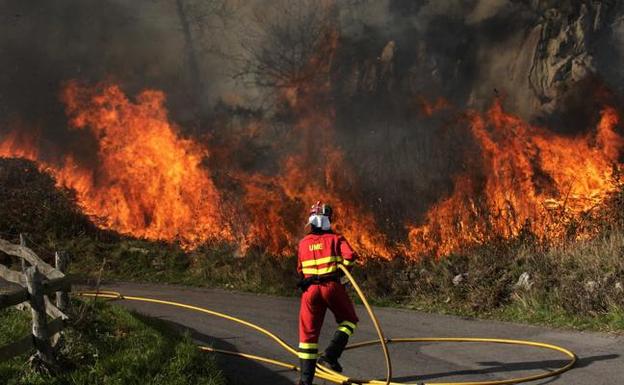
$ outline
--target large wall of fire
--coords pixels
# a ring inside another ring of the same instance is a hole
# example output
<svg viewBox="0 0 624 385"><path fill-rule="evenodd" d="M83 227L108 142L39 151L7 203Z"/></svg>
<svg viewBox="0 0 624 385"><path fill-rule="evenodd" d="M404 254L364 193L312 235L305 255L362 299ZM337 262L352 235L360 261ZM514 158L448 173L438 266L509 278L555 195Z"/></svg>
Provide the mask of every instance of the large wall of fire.
<svg viewBox="0 0 624 385"><path fill-rule="evenodd" d="M111 32L112 39L92 50L73 40L94 39L88 26L69 23L66 37L75 61L61 59L38 44L27 55L19 42L57 25L48 19L34 33L20 21L3 27L10 32L3 42L14 66L23 61L33 76L18 71L0 80L4 93L16 93L1 123L0 156L29 158L54 176L59 186L74 189L80 206L100 227L142 238L180 242L186 249L222 241L236 246L243 253L253 247L278 255L291 255L303 230L307 206L320 199L336 206L336 226L364 256L382 258L440 256L497 238L511 238L527 231L543 239L561 239L570 220L588 215L618 189L624 141L620 127L618 78L605 79L611 73L591 47L602 48L595 38L609 32L614 42L618 35L600 28L607 15L591 6L554 8L497 2L456 8L422 2L385 1L372 3L326 2L305 12L285 13L287 20L271 18L271 12L288 11L289 1L268 10L251 1L232 14L254 21L253 31L233 42L237 32L225 24L219 27L238 48L210 57L199 49L208 35L197 22L201 9L192 1L179 1L171 17L164 2L157 2L159 19L140 20L149 30L121 24L128 41L119 41L112 15L138 15L142 10L109 5L97 32ZM175 46L183 75L177 81L170 72L175 64L144 64L152 73L125 72L129 67L105 56L116 47L136 63L149 62L149 49L130 50L143 40L163 35L165 26L178 22L189 28L178 29L162 44ZM563 74L550 55L562 59L561 39L575 43L569 71ZM83 3L69 1L49 6L51 11L82 15L86 10ZM23 12L27 23L39 20L38 10L18 3L5 5ZM240 83L221 69L239 63ZM308 27L304 40L290 41L301 24ZM81 26L89 32L79 39L68 31ZM76 72L76 62L99 68ZM63 70L44 68L37 60L60 66ZM513 26L500 24L515 14ZM270 35L274 30L287 31L291 35ZM94 60L99 54L105 64L103 69ZM249 35L257 45L249 49ZM27 93L19 84L33 87ZM31 94L44 87L42 95Z"/></svg>

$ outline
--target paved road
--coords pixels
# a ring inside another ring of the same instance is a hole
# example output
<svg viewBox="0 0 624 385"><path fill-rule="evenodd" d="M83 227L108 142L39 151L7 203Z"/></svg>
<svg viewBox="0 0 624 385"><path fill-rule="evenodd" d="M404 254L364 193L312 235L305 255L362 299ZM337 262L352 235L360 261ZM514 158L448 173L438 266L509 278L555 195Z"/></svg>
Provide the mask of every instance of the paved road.
<svg viewBox="0 0 624 385"><path fill-rule="evenodd" d="M605 334L572 332L500 322L475 320L396 309L376 308L376 313L388 337L442 336L482 337L524 339L556 344L574 350L580 358L576 368L558 378L543 380L532 384L624 384L624 338ZM555 352L519 347L472 344L421 343L417 344L391 345L395 382L438 382L490 380L522 376L536 373L544 369L559 367L565 363L565 357ZM294 346L297 342L297 325L298 299L177 286L127 283L109 283L101 289L115 290L127 295L145 296L197 305L252 321L276 333ZM293 358L268 338L242 327L217 318L167 306L131 301L119 301L122 305L142 313L165 320L182 329L187 329L198 342L220 348L261 355L292 362ZM233 384L294 384L296 374L272 366L259 364L242 359L220 356L219 360L226 374ZM383 358L378 347L374 346L346 352L342 361L348 376L372 378L384 376ZM362 320L352 341L375 339L375 331L361 306L357 310ZM328 313L320 343L324 347L333 333L335 322Z"/></svg>

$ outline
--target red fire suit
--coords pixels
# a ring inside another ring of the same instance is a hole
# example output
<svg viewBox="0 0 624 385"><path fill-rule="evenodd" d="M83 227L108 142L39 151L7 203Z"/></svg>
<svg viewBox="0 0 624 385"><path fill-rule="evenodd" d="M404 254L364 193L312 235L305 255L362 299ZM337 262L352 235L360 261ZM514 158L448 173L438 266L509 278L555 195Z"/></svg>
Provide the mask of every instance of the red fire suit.
<svg viewBox="0 0 624 385"><path fill-rule="evenodd" d="M306 360L318 358L318 339L327 308L333 313L338 324L338 330L350 337L356 327L358 320L353 304L347 294L343 285L337 280L329 280L309 286L306 291L302 294L299 321L299 333L300 337L299 352L299 358ZM338 263L350 267L357 257L355 253L343 236L330 231L326 232L309 234L300 241L298 249L298 261L297 270L299 274L305 278L314 277L322 278L338 274Z"/></svg>

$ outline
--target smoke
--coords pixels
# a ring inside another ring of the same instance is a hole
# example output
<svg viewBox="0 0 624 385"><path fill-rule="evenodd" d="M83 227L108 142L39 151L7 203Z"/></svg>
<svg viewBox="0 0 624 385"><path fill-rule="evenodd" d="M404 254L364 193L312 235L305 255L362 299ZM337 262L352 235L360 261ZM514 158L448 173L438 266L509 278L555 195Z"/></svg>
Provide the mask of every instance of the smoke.
<svg viewBox="0 0 624 385"><path fill-rule="evenodd" d="M2 0L0 4L0 51L3 59L0 65L0 95L1 117L5 127L13 118L41 128L49 139L63 134L66 123L58 95L64 82L73 79L91 83L106 81L119 83L132 95L145 88L161 89L167 93L170 110L181 123L197 121L215 101L216 94L223 92L222 82L228 81L209 54L215 49L215 43L204 38L206 33L220 27L220 14L208 14L224 6L218 1L167 1L161 0L142 2L83 0L36 1ZM193 73L193 65L198 72Z"/></svg>
<svg viewBox="0 0 624 385"><path fill-rule="evenodd" d="M89 132L70 129L58 93L69 79L91 84L106 82L119 84L129 96L146 88L164 90L170 118L181 126L185 134L210 141L215 149L208 163L220 188L230 183L228 167L270 173L279 173L278 158L299 151L315 155L326 136L297 132L295 107L302 108L289 89L303 90L316 75L324 88L315 105L306 106L309 116L315 107L331 105L331 109L319 109L319 113L331 113L333 134L331 146L342 153L359 193L354 195L357 205L373 212L384 232L399 239L406 238L405 222L418 223L431 206L453 192L453 176L464 172L479 150L466 126L463 111L488 109L495 98L502 98L507 111L569 135L591 127L599 111L594 103L585 103L586 95L602 84L619 94L624 90L621 9L615 2L490 0L344 0L328 1L156 0L147 2L112 0L0 0L0 132L16 128L38 132L44 156L51 157L71 153L83 166L92 162L98 142ZM321 47L333 33L338 35L336 47ZM310 59L320 56L327 60L316 67L310 66Z"/></svg>
<svg viewBox="0 0 624 385"><path fill-rule="evenodd" d="M234 81L231 76L239 73L249 51L241 48L258 29L265 27L257 16L261 10L265 21L297 16L296 12L284 13L284 5L278 2L219 0L160 0L141 2L83 0L35 1L1 0L0 48L3 59L0 65L0 111L2 119L17 118L42 126L44 130L62 131L64 120L58 94L61 84L71 78L93 83L109 79L120 84L131 94L145 88L162 89L168 96L168 105L173 116L185 126L203 124L217 101L225 100L228 104L253 105L263 92L249 82ZM394 56L390 61L393 71L385 71L386 79L368 79L381 84L348 84L349 78L337 79L336 88L368 88L393 87L392 92L402 87L426 97L442 96L460 106L482 108L490 102L494 89L507 95L506 106L528 119L541 112L543 96L529 82L535 57L554 36L539 36L554 11L559 12L560 20L578 18L581 11L577 3L587 3L587 36L576 36L588 47L580 47L580 51L593 53L596 71L606 74L613 88L621 89L620 58L621 23L615 21L620 10L606 3L598 6L585 2L564 2L557 8L547 2L492 0L467 1L385 0L337 0L335 5L341 38L341 50L360 66L377 59L388 42L395 41ZM342 75L352 63L340 61L335 66ZM284 2L300 12L304 3ZM555 33L566 28L559 22L552 24ZM308 9L328 3L311 1ZM257 39L253 43L259 45L268 43Z"/></svg>
<svg viewBox="0 0 624 385"><path fill-rule="evenodd" d="M466 170L466 160L480 155L459 116L466 109L484 110L497 98L503 98L506 110L532 122L545 125L558 133L578 134L595 124L603 100L587 101L587 95L597 95L603 83L613 89L622 89L621 76L614 73L622 63L609 54L620 36L617 23L611 25L620 11L611 3L483 0L479 1L427 1L390 0L376 1L345 2L341 17L341 44L334 66L334 84L339 137L351 164L357 165L356 170L367 201L363 205L373 208L378 217L385 219L387 233L401 235L401 222L419 217L430 207L453 190L453 176ZM433 102L439 98L448 101L448 107L431 116L420 112L423 100Z"/></svg>

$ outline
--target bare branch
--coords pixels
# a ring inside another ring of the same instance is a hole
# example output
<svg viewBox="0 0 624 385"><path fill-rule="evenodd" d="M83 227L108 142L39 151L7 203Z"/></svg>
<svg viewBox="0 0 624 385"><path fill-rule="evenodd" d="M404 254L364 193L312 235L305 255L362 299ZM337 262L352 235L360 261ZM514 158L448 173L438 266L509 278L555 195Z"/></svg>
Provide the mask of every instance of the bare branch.
<svg viewBox="0 0 624 385"><path fill-rule="evenodd" d="M262 7L256 15L255 28L250 27L247 36L243 40L241 47L247 56L243 64L243 69L236 77L245 74L253 79L256 85L262 87L294 87L318 77L326 76L325 67L314 64L315 60L321 58L325 59L324 50L334 29L335 22L331 7L319 5L317 1L306 0L297 2L287 1L280 1L273 3L271 7Z"/></svg>

